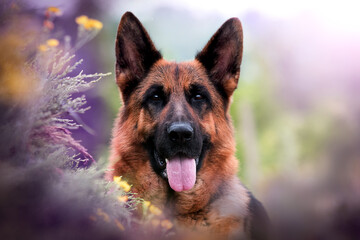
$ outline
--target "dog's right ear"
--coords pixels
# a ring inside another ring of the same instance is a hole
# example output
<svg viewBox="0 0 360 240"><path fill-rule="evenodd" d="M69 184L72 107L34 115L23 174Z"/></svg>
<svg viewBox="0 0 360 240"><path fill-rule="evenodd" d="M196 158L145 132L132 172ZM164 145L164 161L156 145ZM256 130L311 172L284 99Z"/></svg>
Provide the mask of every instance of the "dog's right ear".
<svg viewBox="0 0 360 240"><path fill-rule="evenodd" d="M130 12L126 12L121 19L118 29L116 41L116 82L121 92L123 101L126 103L131 93L144 77L154 63L163 57L161 55L156 49L147 32L138 19Z"/></svg>
<svg viewBox="0 0 360 240"><path fill-rule="evenodd" d="M204 66L207 71L211 81L212 81L222 96L226 99L230 98L237 86L240 73L240 65L242 60L243 40L243 33L241 23L238 18L231 18L222 25L212 37L202 51L196 55L196 59Z"/></svg>

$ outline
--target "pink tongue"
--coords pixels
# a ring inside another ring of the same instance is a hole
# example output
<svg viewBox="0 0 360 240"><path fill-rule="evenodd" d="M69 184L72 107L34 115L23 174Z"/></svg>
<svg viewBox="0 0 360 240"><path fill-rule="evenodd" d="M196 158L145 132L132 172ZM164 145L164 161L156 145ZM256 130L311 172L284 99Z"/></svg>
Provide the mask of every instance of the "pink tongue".
<svg viewBox="0 0 360 240"><path fill-rule="evenodd" d="M194 185L196 180L196 168L195 159L190 159L182 157L173 157L175 158L169 160L166 165L167 175L170 187L175 191L179 192L191 189Z"/></svg>

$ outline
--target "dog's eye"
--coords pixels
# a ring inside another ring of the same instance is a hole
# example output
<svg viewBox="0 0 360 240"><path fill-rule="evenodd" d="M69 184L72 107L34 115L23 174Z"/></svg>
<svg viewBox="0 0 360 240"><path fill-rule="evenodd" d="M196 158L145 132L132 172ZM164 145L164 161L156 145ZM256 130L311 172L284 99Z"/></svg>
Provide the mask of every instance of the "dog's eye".
<svg viewBox="0 0 360 240"><path fill-rule="evenodd" d="M141 96L139 97L142 97L142 106L145 107L150 107L153 109L162 109L166 104L168 100L168 97L164 91L162 86L160 85L155 85L157 84L153 85Z"/></svg>
<svg viewBox="0 0 360 240"><path fill-rule="evenodd" d="M160 95L158 94L153 94L150 99L153 101L160 101L161 99Z"/></svg>
<svg viewBox="0 0 360 240"><path fill-rule="evenodd" d="M196 94L193 96L193 100L198 101L205 99L204 98L204 96L200 94Z"/></svg>

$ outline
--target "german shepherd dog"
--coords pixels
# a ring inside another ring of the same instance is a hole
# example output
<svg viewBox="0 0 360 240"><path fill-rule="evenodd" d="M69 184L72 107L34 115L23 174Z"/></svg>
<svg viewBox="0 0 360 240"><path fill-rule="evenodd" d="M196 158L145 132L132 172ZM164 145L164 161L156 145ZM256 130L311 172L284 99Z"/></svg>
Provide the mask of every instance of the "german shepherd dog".
<svg viewBox="0 0 360 240"><path fill-rule="evenodd" d="M164 60L140 22L132 13L128 12L123 15L119 25L116 40L116 82L120 90L123 103L114 126L110 160L110 177L121 176L133 185L133 192L163 209L179 225L197 231L215 234L216 238L225 239L229 238L262 239L265 231L267 215L263 207L241 183L237 177L238 160L234 157L235 149L232 125L229 113L229 108L232 94L237 87L242 57L243 40L242 27L238 18L232 18L225 22L212 37L201 52L196 55L195 60L189 62L177 63Z"/></svg>

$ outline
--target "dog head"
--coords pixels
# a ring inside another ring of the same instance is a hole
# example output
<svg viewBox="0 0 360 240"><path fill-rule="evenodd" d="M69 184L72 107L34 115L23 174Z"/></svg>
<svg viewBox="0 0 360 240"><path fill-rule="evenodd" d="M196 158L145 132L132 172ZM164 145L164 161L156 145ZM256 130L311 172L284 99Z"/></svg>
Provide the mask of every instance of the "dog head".
<svg viewBox="0 0 360 240"><path fill-rule="evenodd" d="M155 47L148 34L138 19L131 13L127 11L122 18L118 28L116 43L116 80L124 103L122 112L121 121L127 124L127 134L133 134L137 141L147 151L153 170L160 176L169 182L170 187L176 191L190 190L194 185L197 173L208 158L209 152L215 146L222 146L221 142L227 140L223 138L232 134L228 115L228 111L231 95L236 88L239 76L242 56L242 29L240 21L235 17L226 21L212 37L201 52L197 54L194 61L182 63L169 62L164 60L159 52Z"/></svg>

